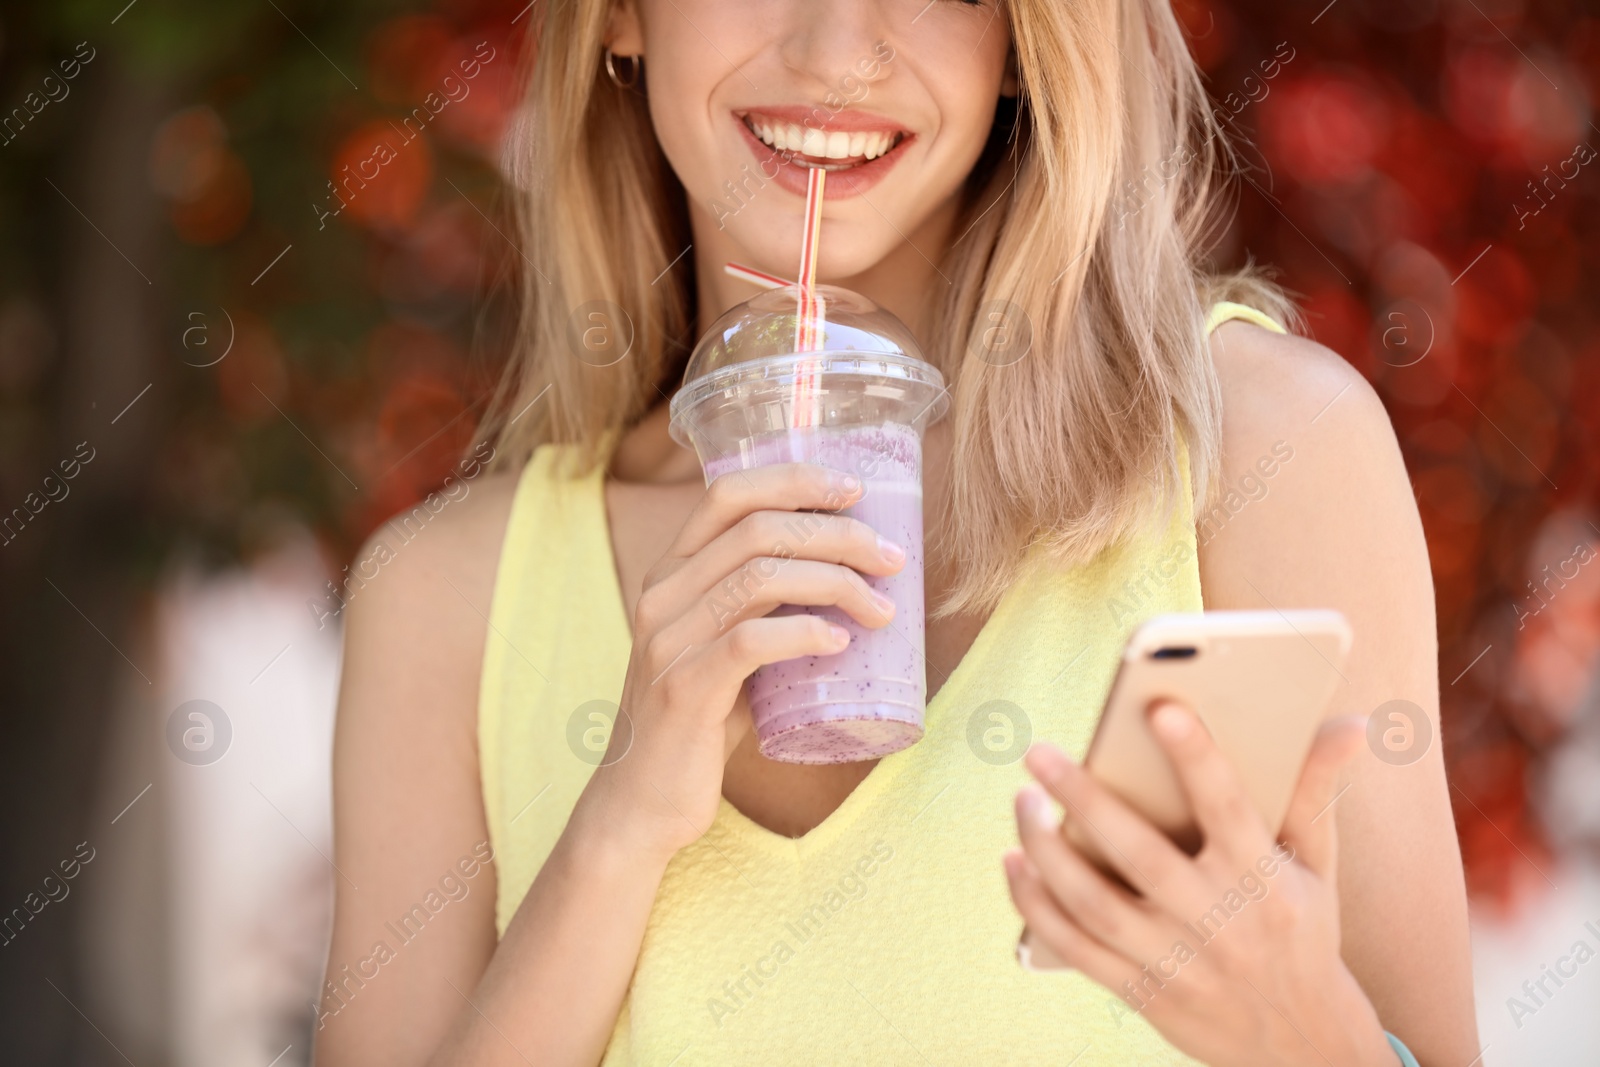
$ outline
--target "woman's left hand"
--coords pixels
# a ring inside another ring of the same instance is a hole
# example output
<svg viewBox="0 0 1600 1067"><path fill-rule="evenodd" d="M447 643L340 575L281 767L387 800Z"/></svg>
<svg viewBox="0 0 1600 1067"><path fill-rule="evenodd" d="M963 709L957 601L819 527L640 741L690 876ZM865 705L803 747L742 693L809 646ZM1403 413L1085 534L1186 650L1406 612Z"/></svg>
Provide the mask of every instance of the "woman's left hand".
<svg viewBox="0 0 1600 1067"><path fill-rule="evenodd" d="M1065 820L1096 844L1134 893L1102 874L1063 835L1044 791L1031 784L1018 794L1017 815L1022 849L1007 851L1004 860L1013 900L1030 930L1030 939L1111 991L1180 1050L1215 1067L1303 1064L1333 1067L1397 1063L1371 1003L1341 959L1334 805L1340 771L1362 742L1359 719L1335 720L1322 728L1304 767L1286 816L1280 845L1266 828L1229 763L1189 708L1169 702L1153 709L1150 725L1175 767L1204 838L1200 852L1191 858L1051 744L1034 745L1026 757L1027 768L1065 808Z"/></svg>

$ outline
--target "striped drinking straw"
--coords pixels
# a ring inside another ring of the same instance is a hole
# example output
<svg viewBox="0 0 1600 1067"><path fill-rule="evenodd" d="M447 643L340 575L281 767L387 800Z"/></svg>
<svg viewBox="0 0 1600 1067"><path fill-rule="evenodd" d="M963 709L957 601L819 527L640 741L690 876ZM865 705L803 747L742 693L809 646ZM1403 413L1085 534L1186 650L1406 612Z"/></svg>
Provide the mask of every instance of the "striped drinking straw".
<svg viewBox="0 0 1600 1067"><path fill-rule="evenodd" d="M783 278L773 275L737 263L729 262L724 265L724 272L731 276L751 283L765 289L773 289L782 288L793 283Z"/></svg>
<svg viewBox="0 0 1600 1067"><path fill-rule="evenodd" d="M820 237L821 213L827 172L819 167L808 171L807 195L798 284L795 348L797 353L815 351L821 340L822 320L825 310L815 290L816 256ZM792 423L796 427L812 426L815 422L816 368L804 360L796 369Z"/></svg>

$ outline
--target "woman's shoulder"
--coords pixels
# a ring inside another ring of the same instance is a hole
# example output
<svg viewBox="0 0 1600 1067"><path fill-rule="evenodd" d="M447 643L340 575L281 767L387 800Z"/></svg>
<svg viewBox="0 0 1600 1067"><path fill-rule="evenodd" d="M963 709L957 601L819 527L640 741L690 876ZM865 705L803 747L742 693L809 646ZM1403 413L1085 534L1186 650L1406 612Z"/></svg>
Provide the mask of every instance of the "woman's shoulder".
<svg viewBox="0 0 1600 1067"><path fill-rule="evenodd" d="M449 707L459 707L467 722L472 714L500 556L523 468L519 466L449 483L383 523L368 537L357 558L364 583L348 599L345 640L347 665L379 664L384 685L414 683L431 696L390 710L405 718L407 706L431 717Z"/></svg>
<svg viewBox="0 0 1600 1067"><path fill-rule="evenodd" d="M1211 334L1211 353L1222 391L1225 439L1243 440L1262 433L1285 433L1303 426L1321 425L1327 416L1348 430L1388 428L1388 420L1378 396L1363 376L1343 357L1311 339L1269 330L1245 320L1226 321ZM1344 410L1336 414L1334 409L1342 405Z"/></svg>
<svg viewBox="0 0 1600 1067"><path fill-rule="evenodd" d="M1224 323L1212 334L1210 347L1221 393L1221 471L1225 483L1264 469L1263 456L1292 454L1299 480L1327 490L1320 499L1335 504L1334 482L1348 487L1354 477L1409 486L1391 421L1378 394L1358 370L1338 354L1309 338L1275 332L1243 320Z"/></svg>
<svg viewBox="0 0 1600 1067"><path fill-rule="evenodd" d="M1246 322L1229 322L1212 334L1211 349L1221 391L1222 421L1220 475L1215 495L1199 515L1203 581L1226 574L1258 582L1280 567L1308 567L1312 562L1325 582L1372 572L1370 554L1417 549L1414 561L1427 573L1416 505L1393 427L1380 397L1359 371L1338 354L1307 338L1276 333ZM1243 598L1259 604L1259 597L1244 583L1237 590ZM1213 581L1208 596L1223 586Z"/></svg>
<svg viewBox="0 0 1600 1067"><path fill-rule="evenodd" d="M465 593L468 585L477 588L494 581L494 570L524 467L482 473L474 478L446 478L446 483L388 519L366 539L361 559L387 554L388 559L381 569L382 577L394 577L395 582L373 582L392 586L391 598L410 598L420 591L416 587L447 577Z"/></svg>
<svg viewBox="0 0 1600 1067"><path fill-rule="evenodd" d="M429 599L446 581L463 593L486 594L492 586L501 548L524 467L481 473L477 478L453 480L388 519L369 536L360 553L359 559L385 558L370 586L393 609Z"/></svg>

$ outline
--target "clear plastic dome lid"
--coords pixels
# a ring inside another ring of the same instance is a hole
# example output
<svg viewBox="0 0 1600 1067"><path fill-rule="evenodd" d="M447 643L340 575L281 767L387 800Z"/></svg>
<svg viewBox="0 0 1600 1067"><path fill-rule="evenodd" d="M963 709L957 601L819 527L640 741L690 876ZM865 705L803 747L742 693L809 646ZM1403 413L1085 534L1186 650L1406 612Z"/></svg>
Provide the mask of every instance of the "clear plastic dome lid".
<svg viewBox="0 0 1600 1067"><path fill-rule="evenodd" d="M692 444L692 430L717 421L729 408L772 407L768 420L778 426L790 422L798 379L805 378L826 396L849 397L857 418L866 414L858 400L875 396L887 417L923 428L939 420L948 409L948 396L941 372L923 359L911 332L897 317L856 292L830 285L815 285L816 307L810 318L815 334L812 351L796 352L796 332L800 321L798 285L767 290L723 314L702 337L688 361L683 385L670 401L672 436L685 445Z"/></svg>

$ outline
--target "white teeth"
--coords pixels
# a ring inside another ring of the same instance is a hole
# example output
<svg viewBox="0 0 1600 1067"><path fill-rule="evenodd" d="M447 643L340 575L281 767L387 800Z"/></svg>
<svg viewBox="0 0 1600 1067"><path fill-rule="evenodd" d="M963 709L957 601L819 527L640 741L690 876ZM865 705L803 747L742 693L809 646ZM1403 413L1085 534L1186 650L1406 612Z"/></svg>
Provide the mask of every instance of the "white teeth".
<svg viewBox="0 0 1600 1067"><path fill-rule="evenodd" d="M857 158L874 159L885 154L898 143L898 134L881 131L847 133L842 131L827 132L791 123L773 123L746 118L747 125L763 143L776 149L789 151L819 158L836 159Z"/></svg>

